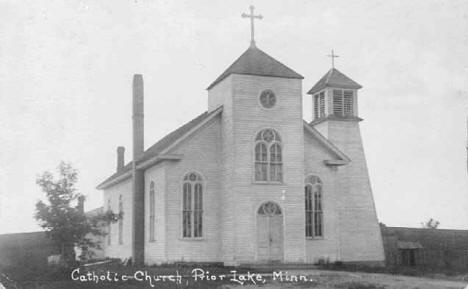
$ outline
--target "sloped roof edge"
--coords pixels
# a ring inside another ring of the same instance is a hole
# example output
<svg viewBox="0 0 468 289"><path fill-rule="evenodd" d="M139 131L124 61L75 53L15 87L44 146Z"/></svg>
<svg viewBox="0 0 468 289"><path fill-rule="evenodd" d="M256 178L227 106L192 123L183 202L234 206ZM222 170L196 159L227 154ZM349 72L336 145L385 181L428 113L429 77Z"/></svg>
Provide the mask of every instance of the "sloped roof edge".
<svg viewBox="0 0 468 289"><path fill-rule="evenodd" d="M309 94L313 94L327 87L331 87L349 89L358 89L362 88L362 86L347 76L336 68L332 68L306 93Z"/></svg>
<svg viewBox="0 0 468 289"><path fill-rule="evenodd" d="M330 141L321 134L321 133L311 126L305 121L303 123L306 130L310 133L326 147L332 152L340 159L346 162L347 163L351 162L351 159L344 153L340 150Z"/></svg>
<svg viewBox="0 0 468 289"><path fill-rule="evenodd" d="M210 112L205 112L168 134L150 147L144 152L142 158L136 161L137 168L145 168L158 162L164 160L177 160L182 157L179 155L165 154L171 149L207 123L222 112L223 107L221 106ZM105 189L131 177L132 171L133 161L131 161L120 171L115 173L99 184L96 188L100 190Z"/></svg>

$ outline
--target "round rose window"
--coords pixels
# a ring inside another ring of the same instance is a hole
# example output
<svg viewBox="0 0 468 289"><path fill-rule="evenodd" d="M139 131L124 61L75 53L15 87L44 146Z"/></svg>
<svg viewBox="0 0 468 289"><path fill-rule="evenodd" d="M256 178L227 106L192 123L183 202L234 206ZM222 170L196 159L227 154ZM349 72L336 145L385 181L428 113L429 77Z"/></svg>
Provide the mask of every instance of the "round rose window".
<svg viewBox="0 0 468 289"><path fill-rule="evenodd" d="M263 107L268 108L272 108L276 103L276 97L273 91L268 89L266 90L264 90L260 95L260 102Z"/></svg>

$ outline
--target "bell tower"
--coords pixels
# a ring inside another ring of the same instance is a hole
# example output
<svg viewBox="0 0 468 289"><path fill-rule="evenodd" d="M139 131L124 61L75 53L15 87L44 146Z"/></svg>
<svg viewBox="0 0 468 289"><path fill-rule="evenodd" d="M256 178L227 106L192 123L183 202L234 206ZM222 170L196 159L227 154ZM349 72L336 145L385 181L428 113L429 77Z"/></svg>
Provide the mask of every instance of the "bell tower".
<svg viewBox="0 0 468 289"><path fill-rule="evenodd" d="M357 260L381 263L384 259L383 247L367 166L359 125L362 120L358 113L358 90L363 87L354 81L334 67L332 62L332 68L307 92L313 97L313 119L310 124L335 145L352 160L349 164L340 168L337 172L338 201L338 224L340 254L339 259L343 262ZM332 58L337 57L332 51Z"/></svg>

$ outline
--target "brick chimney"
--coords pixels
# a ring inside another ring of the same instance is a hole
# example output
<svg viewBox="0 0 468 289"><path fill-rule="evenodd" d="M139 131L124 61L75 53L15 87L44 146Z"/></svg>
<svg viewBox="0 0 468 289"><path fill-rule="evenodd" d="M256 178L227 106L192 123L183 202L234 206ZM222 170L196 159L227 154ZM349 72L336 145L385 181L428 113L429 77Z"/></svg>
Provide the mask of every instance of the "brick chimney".
<svg viewBox="0 0 468 289"><path fill-rule="evenodd" d="M117 146L117 172L120 172L124 168L125 162L124 156L125 152L125 148L123 146L119 146L118 148Z"/></svg>
<svg viewBox="0 0 468 289"><path fill-rule="evenodd" d="M140 158L143 153L144 149L144 97L143 78L141 74L135 74L133 77L133 117L132 115L133 123L133 156L134 160Z"/></svg>

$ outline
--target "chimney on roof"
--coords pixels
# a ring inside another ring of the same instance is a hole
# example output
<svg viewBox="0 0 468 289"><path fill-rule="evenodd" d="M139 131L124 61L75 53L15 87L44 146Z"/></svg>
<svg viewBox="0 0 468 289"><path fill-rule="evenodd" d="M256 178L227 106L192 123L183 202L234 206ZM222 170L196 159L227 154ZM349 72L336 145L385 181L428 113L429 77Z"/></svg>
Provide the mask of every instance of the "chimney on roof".
<svg viewBox="0 0 468 289"><path fill-rule="evenodd" d="M135 74L133 77L133 140L133 159L136 160L142 156L144 149L144 97L143 78L141 74Z"/></svg>
<svg viewBox="0 0 468 289"><path fill-rule="evenodd" d="M124 156L125 152L125 148L123 146L119 146L118 148L117 146L117 172L120 172L124 167L125 163Z"/></svg>

